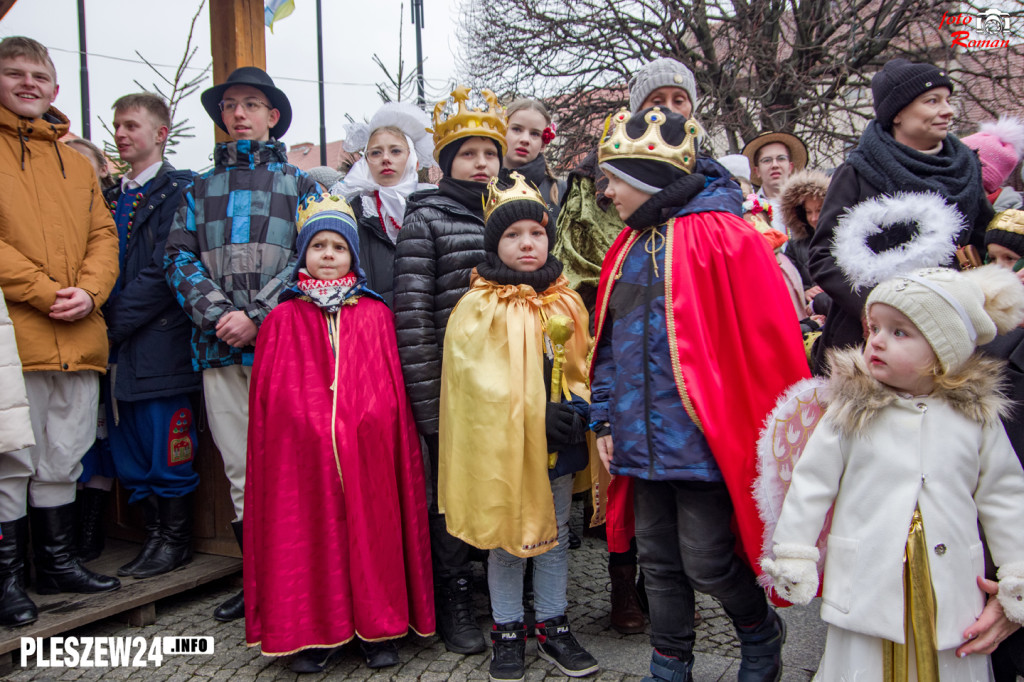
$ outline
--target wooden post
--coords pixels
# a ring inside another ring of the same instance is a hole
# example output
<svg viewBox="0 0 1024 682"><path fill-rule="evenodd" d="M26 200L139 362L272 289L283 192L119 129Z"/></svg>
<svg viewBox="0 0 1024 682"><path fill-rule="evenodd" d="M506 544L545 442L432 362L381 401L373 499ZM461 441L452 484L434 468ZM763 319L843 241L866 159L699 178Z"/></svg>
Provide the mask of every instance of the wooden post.
<svg viewBox="0 0 1024 682"><path fill-rule="evenodd" d="M211 46L214 84L219 84L225 81L228 75L237 68L244 66L255 66L266 70L264 7L264 0L210 0ZM229 136L217 127L215 132L217 142L229 141Z"/></svg>

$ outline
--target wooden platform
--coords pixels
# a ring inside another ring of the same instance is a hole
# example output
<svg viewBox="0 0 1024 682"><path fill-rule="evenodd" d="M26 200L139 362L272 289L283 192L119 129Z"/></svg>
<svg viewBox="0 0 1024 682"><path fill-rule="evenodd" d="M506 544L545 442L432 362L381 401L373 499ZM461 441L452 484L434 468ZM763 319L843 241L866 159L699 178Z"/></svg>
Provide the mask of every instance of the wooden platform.
<svg viewBox="0 0 1024 682"><path fill-rule="evenodd" d="M34 624L18 628L0 628L0 654L19 650L21 637L50 637L99 620L127 612L129 624L140 626L155 622L155 601L241 571L242 561L236 558L197 553L190 565L166 574L142 580L120 578L122 585L117 591L91 595L73 594L40 595L31 589L27 592L39 608L39 618ZM138 554L140 544L108 539L106 550L100 558L88 564L90 569L105 575L116 575L117 568L131 560Z"/></svg>

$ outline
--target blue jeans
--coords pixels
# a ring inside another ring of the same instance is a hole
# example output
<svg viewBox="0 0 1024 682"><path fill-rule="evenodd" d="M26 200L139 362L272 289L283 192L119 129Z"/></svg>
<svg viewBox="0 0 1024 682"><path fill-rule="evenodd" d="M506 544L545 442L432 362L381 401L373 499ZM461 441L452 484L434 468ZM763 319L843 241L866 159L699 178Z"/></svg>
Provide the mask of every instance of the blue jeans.
<svg viewBox="0 0 1024 682"><path fill-rule="evenodd" d="M736 627L761 623L767 615L768 606L764 591L758 586L753 571L735 552L736 539L731 529L733 506L725 484L716 482L658 481L635 479L634 501L637 546L650 607L651 645L664 654L688 658L695 642L694 623L695 589L718 599Z"/></svg>
<svg viewBox="0 0 1024 682"><path fill-rule="evenodd" d="M572 498L573 474L568 474L550 481L558 530L558 544L548 551L533 558L534 572L534 599L536 619L539 623L565 614L567 606L568 556L568 522ZM496 624L518 623L524 621L523 596L523 582L526 559L515 556L501 549L491 549L488 558L488 581L493 619Z"/></svg>

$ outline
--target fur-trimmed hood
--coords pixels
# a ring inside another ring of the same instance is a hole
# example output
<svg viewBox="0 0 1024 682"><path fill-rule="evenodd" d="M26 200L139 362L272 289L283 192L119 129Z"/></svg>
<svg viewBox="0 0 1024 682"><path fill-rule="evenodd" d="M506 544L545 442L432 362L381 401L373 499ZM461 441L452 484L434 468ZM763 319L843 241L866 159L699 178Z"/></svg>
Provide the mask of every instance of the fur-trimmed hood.
<svg viewBox="0 0 1024 682"><path fill-rule="evenodd" d="M862 354L858 349L849 348L829 352L831 371L828 390L829 404L825 416L845 438L854 437L865 429L881 410L897 401L900 395L870 376ZM937 386L932 395L943 400L969 420L985 425L993 424L1012 410L1012 402L1003 394L1004 361L976 352L958 370L947 376L941 387Z"/></svg>
<svg viewBox="0 0 1024 682"><path fill-rule="evenodd" d="M823 200L826 194L830 179L827 175L819 171L805 169L792 175L783 186L780 197L780 207L782 220L794 239L803 239L811 236L813 232L806 220L806 215L803 209L803 201L808 198L818 198Z"/></svg>

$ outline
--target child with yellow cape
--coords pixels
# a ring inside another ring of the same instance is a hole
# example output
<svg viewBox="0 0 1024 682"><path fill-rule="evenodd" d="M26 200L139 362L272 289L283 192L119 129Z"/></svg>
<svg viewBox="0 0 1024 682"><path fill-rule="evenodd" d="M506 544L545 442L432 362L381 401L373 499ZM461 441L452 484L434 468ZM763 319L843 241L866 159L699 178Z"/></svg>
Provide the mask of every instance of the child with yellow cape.
<svg viewBox="0 0 1024 682"><path fill-rule="evenodd" d="M587 429L590 393L587 378L587 359L591 345L586 307L561 274L562 264L549 254L554 229L541 196L517 173L511 173L512 185L499 188L497 178L491 181L485 208L485 261L475 269L470 287L450 316L444 342L440 413L439 507L445 516L449 533L478 548L489 549L488 578L494 622L491 680L523 679L526 631L522 601L525 558L534 557L534 594L539 655L573 677L597 671L597 662L573 637L565 614L568 573L568 519L575 472L601 469ZM558 330L573 330L566 339Z"/></svg>

